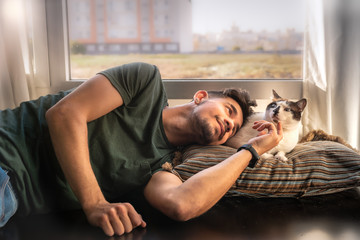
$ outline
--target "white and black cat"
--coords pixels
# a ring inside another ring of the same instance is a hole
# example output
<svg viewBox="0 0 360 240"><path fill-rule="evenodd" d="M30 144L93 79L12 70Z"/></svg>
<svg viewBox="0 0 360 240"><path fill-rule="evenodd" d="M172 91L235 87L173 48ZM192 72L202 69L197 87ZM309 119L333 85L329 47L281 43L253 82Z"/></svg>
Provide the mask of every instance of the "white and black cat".
<svg viewBox="0 0 360 240"><path fill-rule="evenodd" d="M261 156L262 158L266 159L275 156L275 158L283 161L287 161L285 154L292 150L298 142L299 138L299 131L301 127L301 115L308 101L304 98L296 102L280 97L273 89L273 100L267 107L265 112L258 112L251 115L245 125L241 127L237 134L229 139L225 144L225 145L237 148L248 142L248 140L258 135L258 131L252 128L254 121L265 120L276 124L281 121L283 129L283 138L277 146Z"/></svg>

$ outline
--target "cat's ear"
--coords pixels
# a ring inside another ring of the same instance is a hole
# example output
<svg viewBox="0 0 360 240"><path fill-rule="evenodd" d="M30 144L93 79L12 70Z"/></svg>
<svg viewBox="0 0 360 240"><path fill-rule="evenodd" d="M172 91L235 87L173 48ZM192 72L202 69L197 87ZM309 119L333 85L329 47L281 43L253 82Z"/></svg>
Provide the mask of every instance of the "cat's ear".
<svg viewBox="0 0 360 240"><path fill-rule="evenodd" d="M300 111L303 111L307 104L307 100L304 98L296 102L296 105L299 107Z"/></svg>
<svg viewBox="0 0 360 240"><path fill-rule="evenodd" d="M273 99L274 101L278 99L282 99L283 98L279 96L274 89L272 89L273 95Z"/></svg>

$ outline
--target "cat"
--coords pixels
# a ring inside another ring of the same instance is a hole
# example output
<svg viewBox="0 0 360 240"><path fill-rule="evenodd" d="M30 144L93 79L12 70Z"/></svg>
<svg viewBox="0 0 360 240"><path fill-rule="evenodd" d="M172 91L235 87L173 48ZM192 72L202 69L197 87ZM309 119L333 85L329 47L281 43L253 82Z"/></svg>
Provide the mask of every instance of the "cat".
<svg viewBox="0 0 360 240"><path fill-rule="evenodd" d="M273 94L273 98L271 103L267 105L265 112L257 112L252 114L248 119L244 126L242 126L238 132L224 144L234 148L238 148L244 144L245 144L252 138L258 135L258 131L252 128L254 121L265 120L276 124L281 121L283 132L283 138L277 146L260 156L261 158L266 159L273 157L282 161L287 161L285 154L291 151L296 145L299 139L299 132L301 128L301 115L308 101L304 98L295 102L281 97L277 94L275 90L272 90Z"/></svg>

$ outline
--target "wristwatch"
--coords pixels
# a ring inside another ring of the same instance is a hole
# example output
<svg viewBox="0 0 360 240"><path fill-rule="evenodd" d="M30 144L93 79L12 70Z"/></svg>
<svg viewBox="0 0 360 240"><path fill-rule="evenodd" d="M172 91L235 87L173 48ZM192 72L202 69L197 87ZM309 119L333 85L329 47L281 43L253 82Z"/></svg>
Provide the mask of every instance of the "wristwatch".
<svg viewBox="0 0 360 240"><path fill-rule="evenodd" d="M252 153L252 158L249 163L248 167L253 168L254 168L257 162L260 158L258 154L254 148L253 148L251 144L245 144L241 146L237 151L239 151L243 149L250 151L251 155Z"/></svg>

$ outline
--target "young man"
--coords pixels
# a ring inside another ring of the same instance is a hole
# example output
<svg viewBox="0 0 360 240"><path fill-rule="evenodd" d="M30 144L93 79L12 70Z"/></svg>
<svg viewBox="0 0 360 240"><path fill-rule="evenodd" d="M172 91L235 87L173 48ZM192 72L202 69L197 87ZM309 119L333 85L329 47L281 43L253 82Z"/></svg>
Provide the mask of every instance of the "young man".
<svg viewBox="0 0 360 240"><path fill-rule="evenodd" d="M243 91L229 90L223 93L200 91L196 92L192 102L177 107L168 107L166 95L158 69L154 66L142 63L134 63L106 70L87 81L75 90L43 97L35 101L24 103L17 109L0 111L0 165L11 178L11 183L19 200L19 212L26 214L33 212L47 212L53 209L74 209L82 207L90 223L101 228L109 236L129 232L140 225L145 228L146 224L131 204L119 202L123 196L133 190L145 187L145 197L153 206L174 219L185 220L198 216L213 206L226 192L248 164L253 155L247 150L240 151L218 165L201 172L183 183L175 175L161 170L161 165L167 161L171 161L175 147L194 143L207 144L222 144L238 130L251 111L252 104L247 93ZM268 122L259 122L253 126L260 131L268 128L268 132L249 141L255 151L261 154L274 147L282 137L281 123L278 129Z"/></svg>

